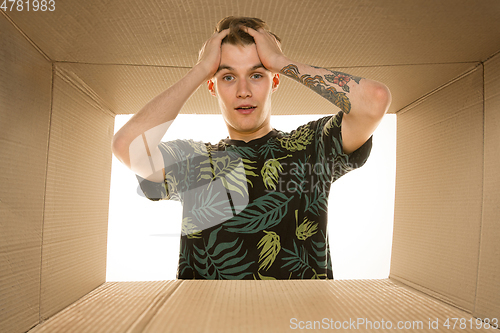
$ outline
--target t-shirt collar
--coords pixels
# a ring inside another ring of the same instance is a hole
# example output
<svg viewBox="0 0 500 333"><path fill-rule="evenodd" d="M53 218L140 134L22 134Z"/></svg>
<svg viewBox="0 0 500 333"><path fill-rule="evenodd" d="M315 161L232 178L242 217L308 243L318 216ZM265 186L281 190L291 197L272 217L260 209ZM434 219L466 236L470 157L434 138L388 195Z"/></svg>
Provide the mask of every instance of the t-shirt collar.
<svg viewBox="0 0 500 333"><path fill-rule="evenodd" d="M263 144L268 140L273 137L277 137L279 132L275 129L273 128L271 131L262 137L251 140L247 142L246 142L242 140L235 140L231 139L228 137L222 141L227 145L244 146L259 145Z"/></svg>

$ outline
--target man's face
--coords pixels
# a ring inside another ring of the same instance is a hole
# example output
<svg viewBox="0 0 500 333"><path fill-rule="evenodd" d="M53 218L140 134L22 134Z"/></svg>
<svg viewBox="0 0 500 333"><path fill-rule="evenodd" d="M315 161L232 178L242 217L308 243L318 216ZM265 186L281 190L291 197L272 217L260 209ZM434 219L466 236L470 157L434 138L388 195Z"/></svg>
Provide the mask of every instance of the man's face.
<svg viewBox="0 0 500 333"><path fill-rule="evenodd" d="M239 46L226 43L221 46L221 58L219 70L208 83L208 87L212 94L218 98L219 104L231 138L248 141L266 135L272 128L270 124L271 108L271 94L277 89L279 82L279 74L271 72L262 66L255 44Z"/></svg>

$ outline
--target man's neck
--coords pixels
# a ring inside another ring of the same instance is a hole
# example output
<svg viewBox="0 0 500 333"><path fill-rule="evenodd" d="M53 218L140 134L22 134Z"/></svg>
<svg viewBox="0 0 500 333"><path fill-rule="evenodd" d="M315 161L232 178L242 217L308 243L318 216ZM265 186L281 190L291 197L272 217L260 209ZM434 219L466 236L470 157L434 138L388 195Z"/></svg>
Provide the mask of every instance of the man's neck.
<svg viewBox="0 0 500 333"><path fill-rule="evenodd" d="M252 140L260 138L266 135L273 130L270 124L268 124L268 125L257 130L253 132L240 132L236 131L233 129L228 129L229 133L229 136L231 140L238 140L246 142L252 141Z"/></svg>

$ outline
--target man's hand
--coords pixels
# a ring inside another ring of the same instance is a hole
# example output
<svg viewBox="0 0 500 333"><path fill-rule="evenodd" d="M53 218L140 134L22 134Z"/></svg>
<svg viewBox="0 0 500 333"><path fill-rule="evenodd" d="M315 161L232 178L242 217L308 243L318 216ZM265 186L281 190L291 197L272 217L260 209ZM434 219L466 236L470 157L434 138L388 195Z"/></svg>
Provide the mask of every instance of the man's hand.
<svg viewBox="0 0 500 333"><path fill-rule="evenodd" d="M261 28L257 30L244 26L240 26L241 29L253 37L255 41L258 54L261 61L265 68L275 73L279 73L282 68L290 63L290 62L282 52L281 47L279 43L273 35Z"/></svg>
<svg viewBox="0 0 500 333"><path fill-rule="evenodd" d="M211 79L215 74L220 64L221 50L221 45L222 39L228 35L230 29L226 29L219 32L215 32L204 44L199 52L199 57L196 66L199 66L203 68L207 74L206 80Z"/></svg>

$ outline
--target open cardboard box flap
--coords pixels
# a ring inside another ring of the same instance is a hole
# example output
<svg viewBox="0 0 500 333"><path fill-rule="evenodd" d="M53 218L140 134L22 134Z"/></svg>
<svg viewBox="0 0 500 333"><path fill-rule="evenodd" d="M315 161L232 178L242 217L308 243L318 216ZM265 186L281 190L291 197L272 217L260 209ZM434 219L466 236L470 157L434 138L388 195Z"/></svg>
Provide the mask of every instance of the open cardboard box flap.
<svg viewBox="0 0 500 333"><path fill-rule="evenodd" d="M32 329L29 333L86 332L208 332L288 332L295 329L375 332L391 330L422 332L450 331L471 332L491 332L487 325L469 314L387 279L373 280L306 281L301 280L281 281L193 281L184 280L147 282L107 282L44 323Z"/></svg>

